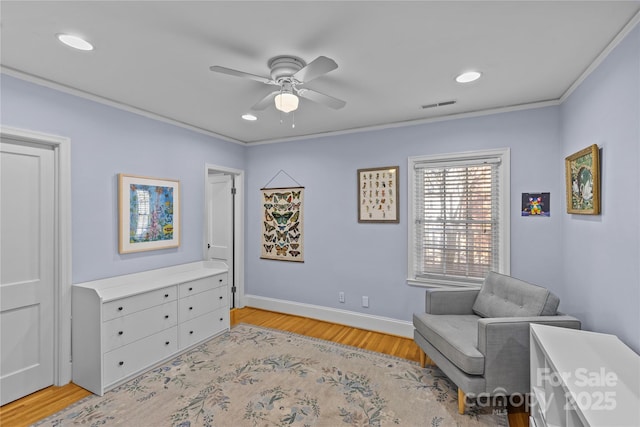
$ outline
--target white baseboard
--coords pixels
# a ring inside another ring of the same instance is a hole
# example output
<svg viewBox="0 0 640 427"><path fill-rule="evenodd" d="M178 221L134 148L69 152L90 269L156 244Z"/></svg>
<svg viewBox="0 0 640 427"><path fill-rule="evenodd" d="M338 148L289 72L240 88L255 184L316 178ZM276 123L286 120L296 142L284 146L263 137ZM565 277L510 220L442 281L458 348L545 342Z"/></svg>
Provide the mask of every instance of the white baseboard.
<svg viewBox="0 0 640 427"><path fill-rule="evenodd" d="M263 297L254 295L244 295L244 306L316 319L344 325L357 328L385 333L408 338L413 338L413 326L411 322L403 321L395 319L349 311L289 301Z"/></svg>

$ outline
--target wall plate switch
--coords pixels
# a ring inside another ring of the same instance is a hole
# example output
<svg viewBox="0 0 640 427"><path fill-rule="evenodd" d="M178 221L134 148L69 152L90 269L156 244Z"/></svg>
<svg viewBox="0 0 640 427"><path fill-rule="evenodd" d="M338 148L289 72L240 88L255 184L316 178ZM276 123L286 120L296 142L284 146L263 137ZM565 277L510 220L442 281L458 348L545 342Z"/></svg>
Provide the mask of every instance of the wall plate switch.
<svg viewBox="0 0 640 427"><path fill-rule="evenodd" d="M345 293L343 292L339 292L339 299L338 299L340 303L344 303L345 301Z"/></svg>
<svg viewBox="0 0 640 427"><path fill-rule="evenodd" d="M366 308L367 307L369 307L369 297L367 296L363 296L362 299L362 306Z"/></svg>

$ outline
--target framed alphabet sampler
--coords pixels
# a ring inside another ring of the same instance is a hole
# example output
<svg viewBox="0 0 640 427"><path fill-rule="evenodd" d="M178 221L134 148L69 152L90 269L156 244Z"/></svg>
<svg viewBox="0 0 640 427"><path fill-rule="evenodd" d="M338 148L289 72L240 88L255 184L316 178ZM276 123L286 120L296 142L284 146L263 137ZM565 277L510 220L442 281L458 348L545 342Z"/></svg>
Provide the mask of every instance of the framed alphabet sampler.
<svg viewBox="0 0 640 427"><path fill-rule="evenodd" d="M358 177L358 222L365 223L399 223L399 188L398 179L399 167L396 166L362 169L358 169L357 173Z"/></svg>

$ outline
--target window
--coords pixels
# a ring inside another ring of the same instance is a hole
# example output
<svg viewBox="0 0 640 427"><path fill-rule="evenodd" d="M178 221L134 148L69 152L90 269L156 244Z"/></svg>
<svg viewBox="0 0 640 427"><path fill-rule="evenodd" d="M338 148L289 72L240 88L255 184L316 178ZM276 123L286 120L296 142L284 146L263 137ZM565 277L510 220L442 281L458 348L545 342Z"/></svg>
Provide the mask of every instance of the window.
<svg viewBox="0 0 640 427"><path fill-rule="evenodd" d="M137 217L136 237L141 238L148 231L150 223L150 194L148 190L144 190L136 189L136 197L138 205L137 212Z"/></svg>
<svg viewBox="0 0 640 427"><path fill-rule="evenodd" d="M509 149L496 150L445 155L409 157L409 283L421 285L467 285L480 284L489 270L509 275Z"/></svg>

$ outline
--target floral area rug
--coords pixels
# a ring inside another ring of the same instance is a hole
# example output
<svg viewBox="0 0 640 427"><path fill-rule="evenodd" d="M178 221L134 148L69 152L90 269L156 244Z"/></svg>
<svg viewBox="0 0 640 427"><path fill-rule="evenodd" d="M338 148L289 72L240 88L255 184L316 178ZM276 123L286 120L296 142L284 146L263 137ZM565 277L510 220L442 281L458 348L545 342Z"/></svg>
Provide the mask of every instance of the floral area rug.
<svg viewBox="0 0 640 427"><path fill-rule="evenodd" d="M338 427L343 426L508 426L506 411L488 407L470 407L464 415L457 414L457 388L435 367L422 368L415 362L295 334L240 323L227 332L151 370L99 397L91 396L36 424L40 426L67 426L71 425L98 426L217 426L221 427L304 426Z"/></svg>

